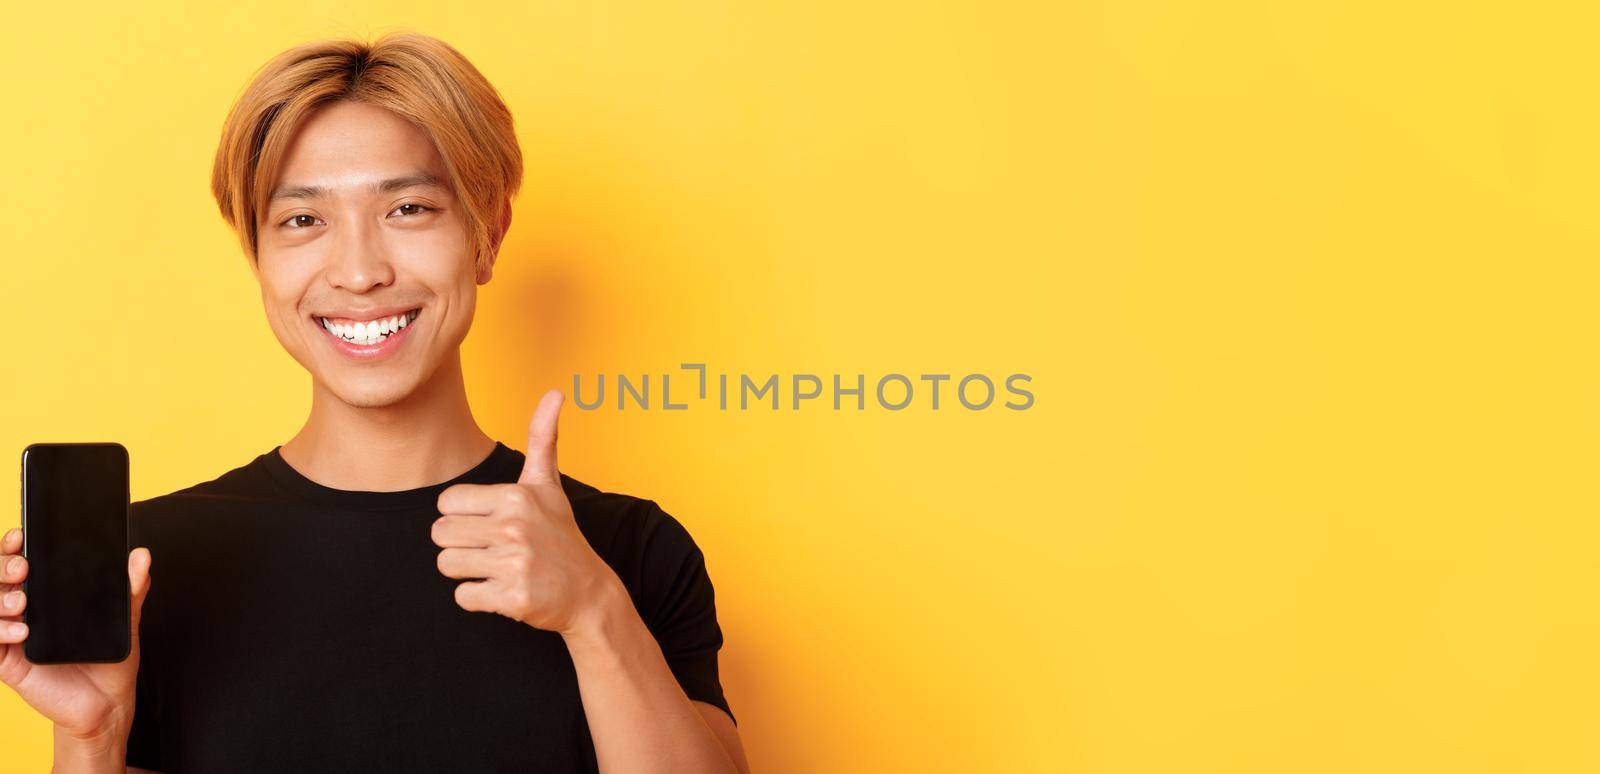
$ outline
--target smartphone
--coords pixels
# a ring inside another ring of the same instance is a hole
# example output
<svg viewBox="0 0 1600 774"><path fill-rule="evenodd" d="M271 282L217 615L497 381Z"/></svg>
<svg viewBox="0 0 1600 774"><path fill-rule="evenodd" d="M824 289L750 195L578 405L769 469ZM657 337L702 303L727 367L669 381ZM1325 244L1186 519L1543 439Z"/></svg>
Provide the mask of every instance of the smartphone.
<svg viewBox="0 0 1600 774"><path fill-rule="evenodd" d="M22 586L27 600L22 619L29 627L24 644L24 656L35 664L62 663L121 662L131 651L130 584L128 574L129 455L119 443L34 443L22 452L22 503L23 553L30 567Z"/></svg>

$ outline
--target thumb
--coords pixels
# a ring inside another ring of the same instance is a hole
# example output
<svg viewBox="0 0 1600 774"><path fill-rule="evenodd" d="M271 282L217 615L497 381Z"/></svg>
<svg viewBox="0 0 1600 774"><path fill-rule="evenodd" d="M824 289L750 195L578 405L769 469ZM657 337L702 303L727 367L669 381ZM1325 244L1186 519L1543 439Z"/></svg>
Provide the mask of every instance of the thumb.
<svg viewBox="0 0 1600 774"><path fill-rule="evenodd" d="M529 484L560 484L556 453L557 435L557 422L564 397L559 390L552 389L544 395L535 410L530 424L526 462L517 483Z"/></svg>
<svg viewBox="0 0 1600 774"><path fill-rule="evenodd" d="M149 590L151 578L149 572L152 562L152 555L147 547L139 547L130 551L128 566L131 596L131 618L134 637L137 638L143 603Z"/></svg>

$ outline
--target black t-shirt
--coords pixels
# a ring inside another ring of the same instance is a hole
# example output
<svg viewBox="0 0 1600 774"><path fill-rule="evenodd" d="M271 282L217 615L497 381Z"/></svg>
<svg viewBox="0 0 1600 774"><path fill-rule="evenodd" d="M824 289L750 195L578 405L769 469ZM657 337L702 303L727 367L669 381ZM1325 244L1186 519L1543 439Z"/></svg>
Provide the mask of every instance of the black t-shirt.
<svg viewBox="0 0 1600 774"><path fill-rule="evenodd" d="M303 476L281 458L278 447L210 481L131 505L130 540L152 551L151 587L143 609L135 717L128 742L127 764L164 772L349 771L422 772L592 772L598 769L573 663L561 636L493 613L463 611L453 599L458 580L441 574L430 532L439 494L454 483L514 483L524 463L524 454L499 442L486 459L450 481L405 491L367 492L328 488ZM563 474L561 480L583 535L625 586L687 697L729 710L718 677L717 653L723 641L704 557L685 528L652 501L599 490Z"/></svg>

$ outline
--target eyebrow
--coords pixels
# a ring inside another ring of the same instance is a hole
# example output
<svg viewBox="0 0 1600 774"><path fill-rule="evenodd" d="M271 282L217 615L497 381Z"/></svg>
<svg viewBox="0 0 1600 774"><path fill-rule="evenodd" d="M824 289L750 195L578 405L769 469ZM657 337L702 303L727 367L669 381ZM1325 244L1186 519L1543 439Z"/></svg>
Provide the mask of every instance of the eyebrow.
<svg viewBox="0 0 1600 774"><path fill-rule="evenodd" d="M373 194L383 194L414 186L431 185L439 185L439 179L431 173L419 171L398 177L377 181L369 187ZM301 185L299 186L281 186L270 194L269 202L282 198L294 198L311 199L327 197L332 193L328 188L314 185Z"/></svg>

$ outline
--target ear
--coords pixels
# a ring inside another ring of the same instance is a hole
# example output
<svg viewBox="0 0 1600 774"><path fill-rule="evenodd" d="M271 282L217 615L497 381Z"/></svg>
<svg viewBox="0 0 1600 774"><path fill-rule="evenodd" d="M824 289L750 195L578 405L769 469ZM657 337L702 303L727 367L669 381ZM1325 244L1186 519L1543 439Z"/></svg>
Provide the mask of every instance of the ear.
<svg viewBox="0 0 1600 774"><path fill-rule="evenodd" d="M478 284L486 284L492 277L493 264L497 258L500 247L512 221L512 207L509 198L505 201L502 211L499 227L492 240L489 258L485 265L479 268L477 278Z"/></svg>

